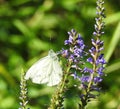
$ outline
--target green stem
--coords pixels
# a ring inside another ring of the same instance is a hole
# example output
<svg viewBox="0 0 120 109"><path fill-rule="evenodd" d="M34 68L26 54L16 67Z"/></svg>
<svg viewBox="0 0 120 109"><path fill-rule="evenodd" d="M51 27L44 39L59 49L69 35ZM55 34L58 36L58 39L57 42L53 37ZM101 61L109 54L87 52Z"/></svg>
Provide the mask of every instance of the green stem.
<svg viewBox="0 0 120 109"><path fill-rule="evenodd" d="M65 72L64 71L65 75L64 73L63 76L62 80L58 86L57 89L56 93L54 94L51 100L51 103L49 108L47 109L61 109L63 101L64 101L63 94L65 92L66 86L66 82L68 78L70 69L71 67L71 63L69 63Z"/></svg>

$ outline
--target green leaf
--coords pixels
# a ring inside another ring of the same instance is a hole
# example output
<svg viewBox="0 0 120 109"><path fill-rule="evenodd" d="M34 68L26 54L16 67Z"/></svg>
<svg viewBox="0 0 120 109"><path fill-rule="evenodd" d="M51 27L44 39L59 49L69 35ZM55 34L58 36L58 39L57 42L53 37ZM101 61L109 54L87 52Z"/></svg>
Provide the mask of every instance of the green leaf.
<svg viewBox="0 0 120 109"><path fill-rule="evenodd" d="M107 16L106 20L105 18L105 23L106 25L110 24L114 24L112 23L120 21L120 12L116 13L115 13L111 15Z"/></svg>
<svg viewBox="0 0 120 109"><path fill-rule="evenodd" d="M120 38L120 22L119 22L112 37L108 46L105 56L106 61L108 62L110 59L116 47L119 42Z"/></svg>
<svg viewBox="0 0 120 109"><path fill-rule="evenodd" d="M115 71L120 69L120 60L116 62L115 62L110 65L106 67L106 71L104 72L108 73L115 72Z"/></svg>

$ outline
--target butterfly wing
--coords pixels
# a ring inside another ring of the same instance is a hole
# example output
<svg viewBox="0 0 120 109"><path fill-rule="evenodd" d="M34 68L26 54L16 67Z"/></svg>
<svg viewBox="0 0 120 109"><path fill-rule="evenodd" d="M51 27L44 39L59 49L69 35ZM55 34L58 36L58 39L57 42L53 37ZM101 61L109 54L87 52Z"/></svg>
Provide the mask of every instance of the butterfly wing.
<svg viewBox="0 0 120 109"><path fill-rule="evenodd" d="M48 86L52 86L56 85L61 81L62 77L62 69L58 61L59 60L53 60L52 63L52 68L51 66L52 69L48 77L49 79L47 84Z"/></svg>
<svg viewBox="0 0 120 109"><path fill-rule="evenodd" d="M60 65L57 57L55 53L53 52L55 51L50 50L48 56L45 57L41 59L34 64L32 66L27 72L25 76L25 78L26 80L30 78L31 80L32 78L32 82L35 83L42 84L47 83L48 86L52 86L56 85L61 81L62 75L62 69Z"/></svg>
<svg viewBox="0 0 120 109"><path fill-rule="evenodd" d="M26 80L31 79L33 79L31 80L35 83L38 83L39 84L48 82L48 79L46 78L47 74L46 76L47 73L46 72L49 65L50 68L51 58L48 56L45 57L41 59L31 66L29 70L27 72L25 76L25 78Z"/></svg>
<svg viewBox="0 0 120 109"><path fill-rule="evenodd" d="M43 67L41 67L39 72L35 75L36 76L32 78L32 80L34 83L45 84L43 83L48 83L49 81L49 76L51 75L52 69L52 59L51 58L47 58L46 61L47 61L47 65L46 63ZM37 81L36 82L36 80L37 80Z"/></svg>

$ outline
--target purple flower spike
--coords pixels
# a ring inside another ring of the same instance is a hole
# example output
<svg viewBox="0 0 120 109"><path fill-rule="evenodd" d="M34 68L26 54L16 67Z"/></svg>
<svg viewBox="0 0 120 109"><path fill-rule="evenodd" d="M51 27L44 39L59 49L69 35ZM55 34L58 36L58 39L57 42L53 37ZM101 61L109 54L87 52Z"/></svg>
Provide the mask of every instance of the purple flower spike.
<svg viewBox="0 0 120 109"><path fill-rule="evenodd" d="M94 94L90 92L95 91L100 92L100 87L99 89L98 83L102 82L102 77L104 74L104 64L106 64L106 62L103 56L105 56L100 52L104 49L103 44L104 46L104 42L100 40L100 38L104 33L103 29L105 24L104 24L103 20L105 16L104 13L104 9L103 5L104 1L102 0L97 0L97 8L96 6L97 13L96 11L97 17L95 19L96 23L94 25L95 32L94 30L93 35L95 36L94 39L91 39L92 46L90 50L89 48L89 55L90 55L87 59L88 64L85 64L87 67L89 63L90 65L91 63L90 68L86 67L85 66L81 72L82 77L80 78L81 84L82 82L81 86L81 90L84 90L82 91L87 93L82 93L80 97L81 101L82 102L80 106L82 107L83 106L84 108L91 99L91 98L95 98L99 95L98 94ZM77 44L84 48L84 46L82 46L82 41L80 40L76 43L79 43ZM84 86L86 87L83 87Z"/></svg>
<svg viewBox="0 0 120 109"><path fill-rule="evenodd" d="M85 53L84 51L85 45L83 40L80 34L79 34L73 29L69 32L68 33L69 37L67 41L66 39L64 43L66 43L64 44L70 46L69 49L65 50L62 50L62 53L61 53L63 57L65 57L70 61L74 62L74 64L80 64L81 63L81 59Z"/></svg>

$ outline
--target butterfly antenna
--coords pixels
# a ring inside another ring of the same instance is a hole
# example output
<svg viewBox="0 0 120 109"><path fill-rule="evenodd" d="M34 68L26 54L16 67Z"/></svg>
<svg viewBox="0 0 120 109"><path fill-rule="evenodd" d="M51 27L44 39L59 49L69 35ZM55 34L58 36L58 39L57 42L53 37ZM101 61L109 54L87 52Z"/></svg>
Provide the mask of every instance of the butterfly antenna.
<svg viewBox="0 0 120 109"><path fill-rule="evenodd" d="M50 34L50 40L49 38L50 41L49 46L49 50L51 50L52 45L51 47L52 42L52 38Z"/></svg>
<svg viewBox="0 0 120 109"><path fill-rule="evenodd" d="M50 35L50 41L49 50L51 50L52 46L51 47L52 43L52 37ZM60 55L61 53L61 51L57 51L56 54L56 55Z"/></svg>

